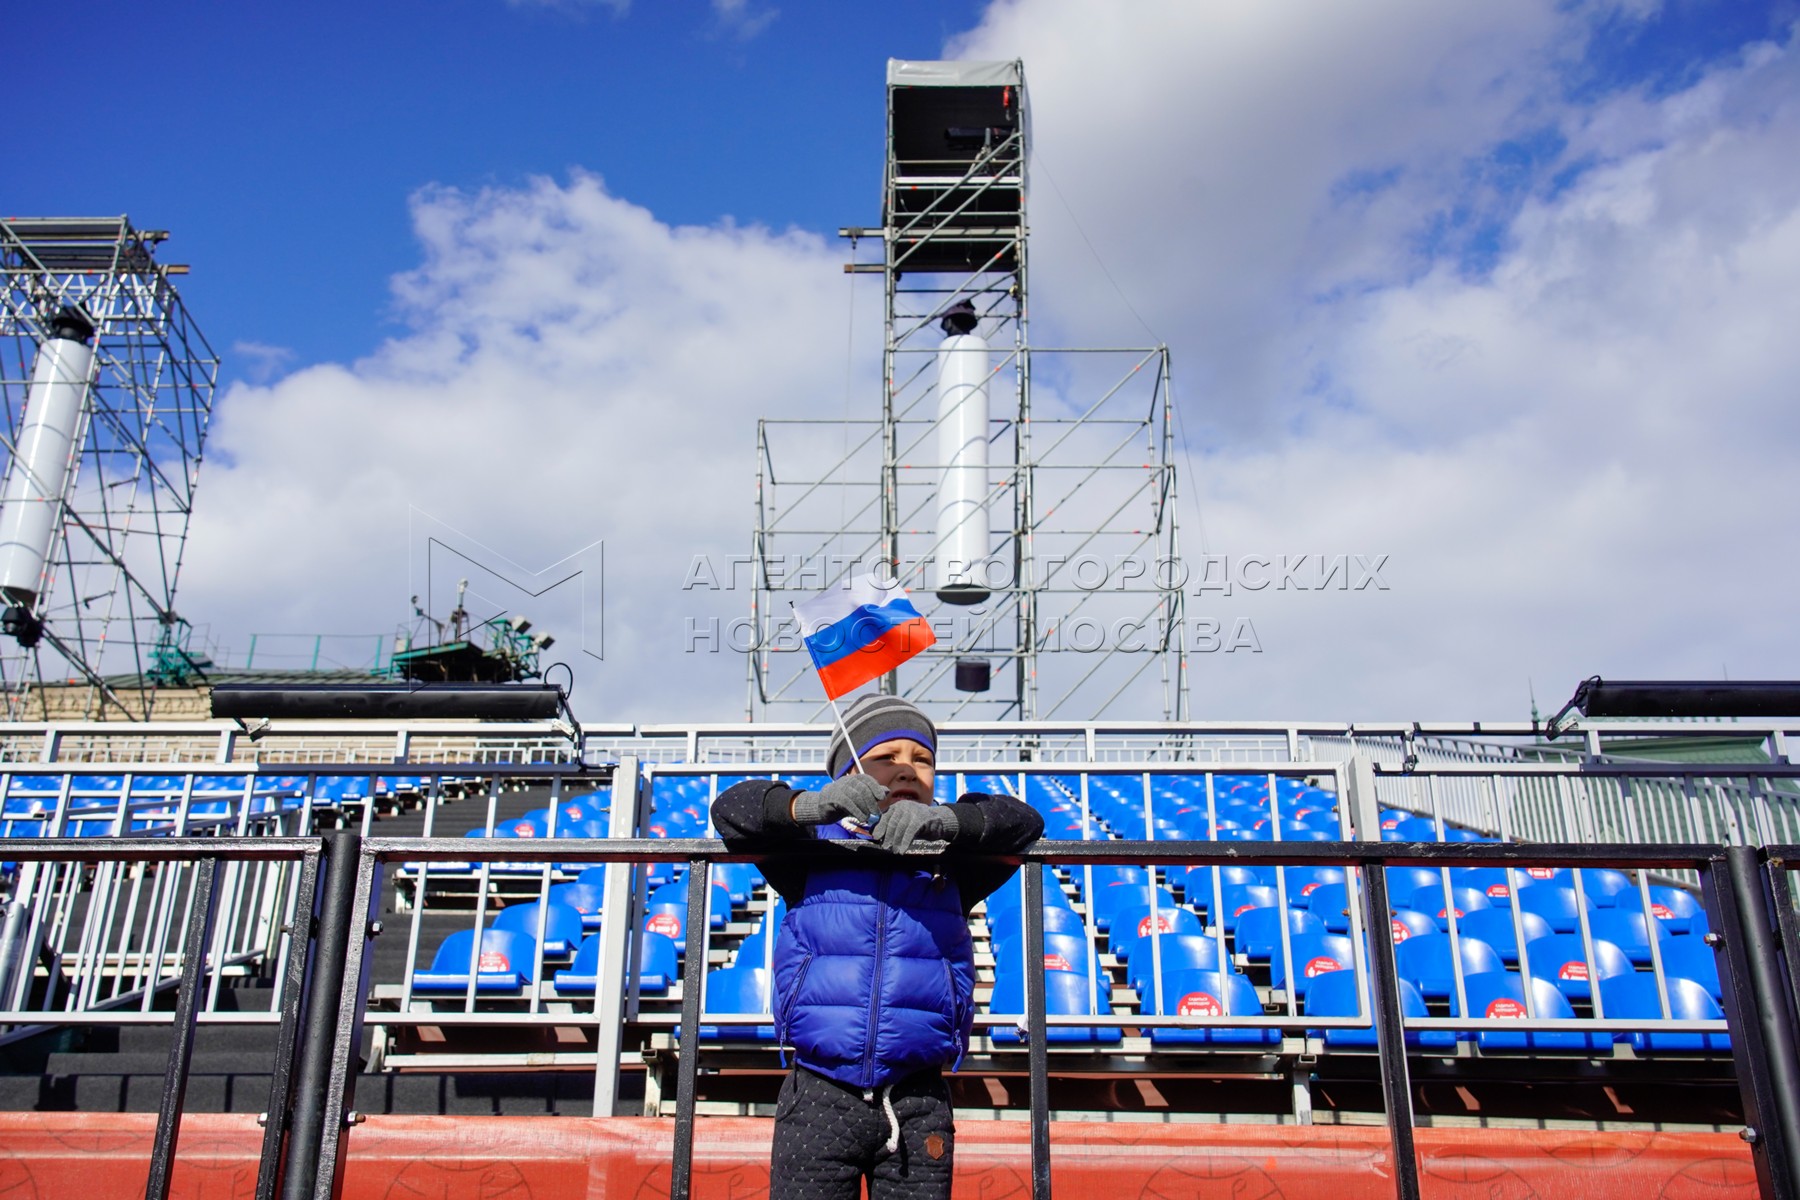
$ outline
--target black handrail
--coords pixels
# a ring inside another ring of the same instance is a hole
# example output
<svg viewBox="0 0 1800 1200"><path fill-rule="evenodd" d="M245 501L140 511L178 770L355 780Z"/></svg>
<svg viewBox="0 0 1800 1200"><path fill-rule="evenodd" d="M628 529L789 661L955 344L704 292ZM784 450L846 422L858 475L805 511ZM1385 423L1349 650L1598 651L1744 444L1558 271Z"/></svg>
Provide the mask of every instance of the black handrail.
<svg viewBox="0 0 1800 1200"><path fill-rule="evenodd" d="M27 859L197 859L201 864L176 1015L177 1046L171 1057L149 1194L162 1195L174 1158L186 1069L184 1046L191 1044L217 861L253 858L324 855L316 933L296 926L296 941L310 947L311 970L290 972L290 984L303 990L282 1013L300 1015L290 1122L281 1070L272 1088L268 1120L288 1132L282 1196L328 1197L335 1187L355 1072L348 1064L360 1035L368 930L381 861L682 862L689 866L688 928L704 928L709 863L817 855L819 847L759 856L734 854L712 839L521 839L475 845L465 838L385 839L339 834L322 851L315 840L242 838L94 840L25 843L8 852ZM1758 850L1701 844L1628 845L1479 843L1054 841L1001 860L1026 867L1026 938L1042 954L1042 864L1336 865L1361 868L1364 927L1377 932L1386 925L1385 866L1606 866L1698 870L1722 959L1725 1008L1749 1130L1746 1134L1765 1194L1784 1200L1800 1195L1800 1076L1789 999L1793 995L1794 923L1786 908L1788 846ZM1418 1195L1405 1038L1390 939L1369 937L1374 1026L1393 1146L1396 1196ZM671 1196L686 1197L691 1179L703 955L689 954L685 966ZM1027 973L1026 1000L1030 1063L1033 1195L1048 1198L1051 1186L1044 987L1036 973ZM301 948L290 945L290 962L300 961Z"/></svg>

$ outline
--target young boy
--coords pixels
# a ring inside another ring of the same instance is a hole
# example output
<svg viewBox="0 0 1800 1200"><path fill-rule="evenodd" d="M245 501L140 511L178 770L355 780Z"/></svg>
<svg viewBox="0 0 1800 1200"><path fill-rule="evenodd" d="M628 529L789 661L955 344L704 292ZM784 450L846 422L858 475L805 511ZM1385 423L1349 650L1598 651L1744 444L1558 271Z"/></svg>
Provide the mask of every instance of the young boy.
<svg viewBox="0 0 1800 1200"><path fill-rule="evenodd" d="M936 728L917 707L895 696L866 696L851 706L828 751L828 785L800 793L773 781L747 781L724 792L711 808L715 828L733 850L760 851L825 840L806 861L767 861L762 872L790 906L775 946L772 1000L778 1039L795 1050L796 1067L784 1081L777 1104L770 1193L781 1200L855 1200L866 1177L871 1200L948 1200L951 1186L953 1135L950 1096L940 1070L960 1059L972 1030L974 967L967 912L1009 878L1016 868L983 857L1019 852L1042 834L1042 817L1011 797L970 794L947 806L935 803Z"/></svg>

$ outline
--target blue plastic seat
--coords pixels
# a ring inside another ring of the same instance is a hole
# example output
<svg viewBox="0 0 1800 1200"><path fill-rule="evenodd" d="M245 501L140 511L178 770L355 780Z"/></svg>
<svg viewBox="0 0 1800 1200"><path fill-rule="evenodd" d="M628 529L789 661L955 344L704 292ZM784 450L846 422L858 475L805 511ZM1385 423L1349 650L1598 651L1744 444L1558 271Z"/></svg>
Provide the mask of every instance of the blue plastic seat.
<svg viewBox="0 0 1800 1200"><path fill-rule="evenodd" d="M1219 924L1229 933L1235 931L1238 921L1243 914L1258 908L1274 908L1278 903L1278 894L1273 886L1261 885L1230 885L1221 889L1223 893L1218 912L1212 916L1211 923Z"/></svg>
<svg viewBox="0 0 1800 1200"><path fill-rule="evenodd" d="M731 896L723 886L715 883L710 886L710 901L709 928L716 930L723 929L729 920L732 910ZM674 904L685 907L687 900L687 882L679 881L660 886L649 893L647 903L651 906Z"/></svg>
<svg viewBox="0 0 1800 1200"><path fill-rule="evenodd" d="M639 933L638 987L642 993L659 994L667 991L680 973L675 942L664 935L645 931ZM552 985L559 995L587 995L596 990L601 936L595 932L584 939L567 969L555 972Z"/></svg>
<svg viewBox="0 0 1800 1200"><path fill-rule="evenodd" d="M1612 943L1596 937L1593 941L1594 961L1588 961L1580 934L1555 934L1527 942L1525 958L1529 960L1529 971L1534 977L1550 981L1571 1001L1591 999L1592 979L1605 980L1616 976L1635 973L1635 969L1623 950Z"/></svg>
<svg viewBox="0 0 1800 1200"><path fill-rule="evenodd" d="M1613 908L1599 910L1591 914L1589 922L1591 936L1611 941L1620 947L1638 968L1648 968L1652 961L1649 938L1654 935L1665 948L1672 936L1664 924L1653 918L1647 920L1642 913Z"/></svg>
<svg viewBox="0 0 1800 1200"><path fill-rule="evenodd" d="M991 915L999 911L1010 911L1016 914L1022 906L1023 896L1023 885L1019 874L1015 872L1008 880L986 898L987 912ZM1050 866L1044 864L1041 868L1043 883L1042 892L1045 906L1069 907L1069 901L1062 888L1060 879Z"/></svg>
<svg viewBox="0 0 1800 1200"><path fill-rule="evenodd" d="M1682 889L1658 885L1649 886L1651 912L1671 934L1705 933L1709 926L1703 907L1694 895ZM1616 895L1615 907L1622 912L1643 912L1643 899L1636 887Z"/></svg>
<svg viewBox="0 0 1800 1200"><path fill-rule="evenodd" d="M494 831L494 836L501 836L525 839L546 837L546 831L543 821L521 817L509 821L497 822Z"/></svg>
<svg viewBox="0 0 1800 1200"><path fill-rule="evenodd" d="M1110 984L1104 974L1089 976L1070 971L1044 971L1046 1015L1111 1015ZM1017 1016L1019 1027L1025 1024L1025 993L1023 972L1016 970L997 970L988 1009L990 1015ZM1048 1026L1046 1040L1051 1043L1116 1044L1122 1039L1119 1027L1089 1026ZM1017 1026L996 1025L989 1028L989 1037L997 1044L1017 1044L1023 1040Z"/></svg>
<svg viewBox="0 0 1800 1200"><path fill-rule="evenodd" d="M1215 906L1213 902L1213 867L1209 865L1195 865L1179 876L1184 903L1210 917ZM1221 889L1228 892L1235 886L1273 884L1272 870L1266 868L1239 866L1223 866L1217 868Z"/></svg>
<svg viewBox="0 0 1800 1200"><path fill-rule="evenodd" d="M1090 974L1100 969L1097 953L1084 935L1045 933L1044 938L1044 954L1042 968L1046 971L1067 971L1079 974ZM1017 937L994 942L997 969L1017 970L1026 965L1023 940Z"/></svg>
<svg viewBox="0 0 1800 1200"><path fill-rule="evenodd" d="M727 966L706 971L701 1015L748 1014L771 1013L771 971L759 966ZM773 1041L775 1034L773 1025L710 1025L702 1023L699 1028L699 1039L705 1041Z"/></svg>
<svg viewBox="0 0 1800 1200"><path fill-rule="evenodd" d="M1459 934L1485 941L1497 951L1508 968L1515 968L1519 961L1518 929L1522 927L1526 944L1538 938L1551 936L1555 933L1548 921L1538 914L1524 911L1515 912L1509 908L1491 908L1471 913L1459 920Z"/></svg>
<svg viewBox="0 0 1800 1200"><path fill-rule="evenodd" d="M1091 870L1091 882L1094 890L1115 885L1149 886L1151 882L1150 873L1144 867L1114 864L1096 864L1088 868L1077 866L1071 872L1078 886L1082 884L1085 871Z"/></svg>
<svg viewBox="0 0 1800 1200"><path fill-rule="evenodd" d="M1365 1003L1359 1008L1358 982L1354 971L1339 971L1323 974L1313 979L1307 993L1305 1011L1308 1017L1356 1017L1360 1014L1369 1017L1369 1024L1360 1028L1308 1029L1309 1037L1320 1038L1331 1049L1373 1049L1378 1045L1373 1023L1373 1009ZM1413 1047L1453 1048L1456 1041L1454 1033L1447 1030L1408 1030L1405 1035L1406 1044ZM1429 1016L1427 1005L1414 986L1404 978L1398 981L1402 1018L1421 1018Z"/></svg>
<svg viewBox="0 0 1800 1200"><path fill-rule="evenodd" d="M1435 919L1427 914L1408 909L1396 909L1390 913L1390 935L1396 946L1413 937L1428 935L1440 932Z"/></svg>
<svg viewBox="0 0 1800 1200"><path fill-rule="evenodd" d="M1170 933L1158 935L1153 943L1149 938L1141 939L1134 945L1134 952L1127 966L1126 980L1141 997L1149 995L1156 964L1159 958L1162 971L1187 970L1216 971L1229 968L1228 962L1222 958L1218 939L1201 933Z"/></svg>
<svg viewBox="0 0 1800 1200"><path fill-rule="evenodd" d="M584 935L583 916L576 908L552 900L544 908L544 930L541 945L546 959L567 959L574 954ZM536 939L540 902L532 902L508 906L495 917L491 928L523 934Z"/></svg>
<svg viewBox="0 0 1800 1200"><path fill-rule="evenodd" d="M1246 976L1220 971L1183 970L1164 973L1157 1015L1252 1017L1263 1015L1263 1008L1255 988ZM1280 1045L1281 1032L1273 1028L1219 1027L1182 1028L1176 1027L1153 1027L1150 1031L1152 1044L1192 1044L1221 1046Z"/></svg>
<svg viewBox="0 0 1800 1200"><path fill-rule="evenodd" d="M1346 933L1349 928L1349 900L1347 884L1343 882L1325 882L1315 888L1305 899L1307 911L1321 920L1327 931L1334 933Z"/></svg>
<svg viewBox="0 0 1800 1200"><path fill-rule="evenodd" d="M1150 906L1145 905L1119 911L1114 914L1112 929L1108 937L1108 946L1117 957L1128 962L1136 951L1138 943L1153 933L1167 934L1178 933L1202 933L1204 928L1197 915L1183 907L1171 905L1159 905L1153 917Z"/></svg>
<svg viewBox="0 0 1800 1200"><path fill-rule="evenodd" d="M1635 890L1635 886L1624 872L1609 868L1584 868L1579 872L1584 893L1595 907L1603 908L1614 907L1622 896L1628 892Z"/></svg>
<svg viewBox="0 0 1800 1200"><path fill-rule="evenodd" d="M483 930L475 963L475 990L478 995L515 994L525 985L536 960L536 945L532 938L524 934L488 928ZM476 945L472 929L461 929L450 934L438 947L429 970L414 974L412 987L417 993L465 992L469 986L471 959Z"/></svg>
<svg viewBox="0 0 1800 1200"><path fill-rule="evenodd" d="M1520 975L1500 970L1468 975L1463 982L1468 1001L1468 1014L1462 1012L1453 991L1449 998L1451 1015L1524 1020L1527 1016L1525 984ZM1485 1030L1474 1033L1476 1043L1484 1051L1575 1051L1593 1053L1611 1051L1611 1034L1570 1031L1513 1031ZM1531 982L1531 1004L1538 1019L1573 1020L1575 1015L1567 999L1550 981L1534 978Z"/></svg>
<svg viewBox="0 0 1800 1200"><path fill-rule="evenodd" d="M1452 886L1474 888L1484 893L1492 906L1510 908L1512 888L1506 869L1497 867L1467 867L1452 869L1450 873Z"/></svg>
<svg viewBox="0 0 1800 1200"><path fill-rule="evenodd" d="M1701 984L1716 1002L1722 1000L1722 990L1716 950L1699 937L1689 936L1664 940L1660 946L1663 967L1666 975L1688 979Z"/></svg>
<svg viewBox="0 0 1800 1200"><path fill-rule="evenodd" d="M717 863L712 866L712 882L725 888L734 906L746 904L764 882L761 872L753 863Z"/></svg>
<svg viewBox="0 0 1800 1200"><path fill-rule="evenodd" d="M1088 929L1083 917L1067 907L1046 905L1042 910L1042 921L1045 932L1087 935ZM987 917L991 937L997 942L1003 940L1022 940L1024 935L1024 914L1016 909L996 913L990 912Z"/></svg>
<svg viewBox="0 0 1800 1200"><path fill-rule="evenodd" d="M1109 932L1115 913L1148 905L1152 895L1152 889L1146 885L1130 885L1122 884L1095 889L1089 906L1097 927L1102 932ZM1173 894L1168 888L1154 888L1158 907L1178 908Z"/></svg>
<svg viewBox="0 0 1800 1200"><path fill-rule="evenodd" d="M1421 866L1390 866L1385 869L1391 907L1404 907L1408 899L1421 887L1443 882L1439 869Z"/></svg>
<svg viewBox="0 0 1800 1200"><path fill-rule="evenodd" d="M1535 913L1545 919L1556 933L1568 933L1578 931L1580 920L1580 905L1574 888L1555 881L1535 883L1529 887L1521 887L1514 899L1514 905L1522 912ZM1587 906L1590 918L1599 911L1589 899Z"/></svg>
<svg viewBox="0 0 1800 1200"><path fill-rule="evenodd" d="M1400 976L1411 981L1427 1001L1454 996L1455 984L1450 934L1446 933L1432 933L1409 938L1395 947L1396 968ZM1459 935L1457 944L1463 976L1468 977L1480 973L1504 971L1504 964L1497 951L1483 941Z"/></svg>
<svg viewBox="0 0 1800 1200"><path fill-rule="evenodd" d="M1415 891L1403 906L1432 916L1441 930L1447 930L1452 911L1459 920L1471 913L1494 907L1485 893L1477 888L1465 887L1452 887L1448 903L1442 884L1435 882Z"/></svg>
<svg viewBox="0 0 1800 1200"><path fill-rule="evenodd" d="M1661 1020L1663 1015L1653 974L1635 973L1601 981L1601 997L1607 1018ZM1712 1052L1730 1053L1730 1036L1726 1033L1666 1032L1647 1029L1620 1034L1620 1039L1629 1041L1637 1052L1674 1053ZM1669 1020L1723 1020L1723 1014L1719 1005L1702 985L1686 978L1670 977L1666 980L1668 986Z"/></svg>
<svg viewBox="0 0 1800 1200"><path fill-rule="evenodd" d="M705 836L706 822L685 810L675 810L653 814L644 827L646 836L651 838L666 839L696 838Z"/></svg>
<svg viewBox="0 0 1800 1200"><path fill-rule="evenodd" d="M1411 842L1435 842L1440 841L1435 820L1425 817L1409 817L1400 821L1391 832L1395 835L1391 840ZM1384 830L1384 840L1390 840L1385 836L1388 831Z"/></svg>
<svg viewBox="0 0 1800 1200"><path fill-rule="evenodd" d="M1326 833L1330 839L1334 840L1342 836L1342 825L1338 812L1328 809L1315 809L1304 814L1298 818L1315 830Z"/></svg>
<svg viewBox="0 0 1800 1200"><path fill-rule="evenodd" d="M1308 912L1296 909L1272 907L1251 910L1241 915L1235 932L1234 953L1245 956L1251 963L1265 963L1280 956L1282 943L1281 930L1285 923L1290 937L1309 934L1320 935L1327 932L1324 923Z"/></svg>
<svg viewBox="0 0 1800 1200"><path fill-rule="evenodd" d="M686 929L686 906L684 902L654 904L647 906L643 926L644 930L668 936L675 944L679 953L685 954L687 948Z"/></svg>
<svg viewBox="0 0 1800 1200"><path fill-rule="evenodd" d="M554 903L562 904L574 909L580 916L585 930L591 931L599 927L605 904L604 886L578 882L555 885L548 890L548 899Z"/></svg>
<svg viewBox="0 0 1800 1200"><path fill-rule="evenodd" d="M1310 899L1320 888L1330 884L1345 885L1346 874L1343 868L1328 866L1290 866L1279 868L1286 890L1289 907L1305 908L1309 906Z"/></svg>
<svg viewBox="0 0 1800 1200"><path fill-rule="evenodd" d="M1271 986L1275 988L1289 988L1303 1003L1316 979L1326 974L1354 969L1353 944L1349 937L1336 934L1307 933L1290 939L1293 969L1290 974L1287 961L1277 954L1272 961Z"/></svg>
<svg viewBox="0 0 1800 1200"><path fill-rule="evenodd" d="M1593 907L1602 908L1613 907L1617 896L1635 886L1624 872L1608 868L1582 868L1580 874L1583 892ZM1518 888L1521 892L1528 887L1544 884L1572 889L1574 885L1574 873L1571 869L1535 866L1516 869Z"/></svg>

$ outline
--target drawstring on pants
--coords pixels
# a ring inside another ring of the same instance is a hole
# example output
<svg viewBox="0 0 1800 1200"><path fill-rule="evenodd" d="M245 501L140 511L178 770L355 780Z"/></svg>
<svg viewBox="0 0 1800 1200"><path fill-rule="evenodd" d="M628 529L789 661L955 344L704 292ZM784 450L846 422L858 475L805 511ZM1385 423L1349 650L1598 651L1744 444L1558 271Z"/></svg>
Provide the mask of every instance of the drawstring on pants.
<svg viewBox="0 0 1800 1200"><path fill-rule="evenodd" d="M884 1147L884 1152L889 1155L896 1153L899 1147L900 1133L897 1116L891 1098L892 1084L887 1084L878 1089L876 1094L888 1125L888 1137Z"/></svg>

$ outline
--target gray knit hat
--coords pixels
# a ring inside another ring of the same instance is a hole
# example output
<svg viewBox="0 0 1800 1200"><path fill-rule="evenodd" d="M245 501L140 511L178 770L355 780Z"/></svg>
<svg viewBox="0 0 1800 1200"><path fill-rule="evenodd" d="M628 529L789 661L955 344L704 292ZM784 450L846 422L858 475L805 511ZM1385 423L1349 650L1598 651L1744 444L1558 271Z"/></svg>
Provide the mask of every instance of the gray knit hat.
<svg viewBox="0 0 1800 1200"><path fill-rule="evenodd" d="M848 729L850 740L846 741L844 728L839 728L834 734L828 750L827 766L830 777L834 779L846 773L854 763L851 747L855 747L855 756L860 756L883 742L901 738L911 740L935 752L937 748L937 733L934 725L921 710L907 700L892 695L870 694L860 698L845 712L843 724Z"/></svg>

